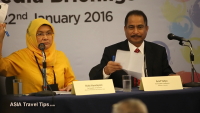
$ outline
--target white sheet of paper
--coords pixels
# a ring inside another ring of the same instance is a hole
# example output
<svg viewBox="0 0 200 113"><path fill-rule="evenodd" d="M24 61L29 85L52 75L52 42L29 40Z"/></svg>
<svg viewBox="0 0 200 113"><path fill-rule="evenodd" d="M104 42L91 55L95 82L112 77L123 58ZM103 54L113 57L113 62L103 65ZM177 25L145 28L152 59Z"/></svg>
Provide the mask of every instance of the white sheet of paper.
<svg viewBox="0 0 200 113"><path fill-rule="evenodd" d="M130 51L117 50L115 61L115 62L120 63L123 69L128 69L129 64L130 60Z"/></svg>
<svg viewBox="0 0 200 113"><path fill-rule="evenodd" d="M71 94L71 92L63 91L54 91L57 95L66 94Z"/></svg>
<svg viewBox="0 0 200 113"><path fill-rule="evenodd" d="M144 64L144 55L139 53L130 52L130 51L117 50L115 62L116 62L120 63L124 71L128 74L138 79L141 79L142 75L142 73L143 69L142 71Z"/></svg>
<svg viewBox="0 0 200 113"><path fill-rule="evenodd" d="M8 8L8 4L2 3L0 3L0 23L3 23L5 20L7 14Z"/></svg>
<svg viewBox="0 0 200 113"><path fill-rule="evenodd" d="M141 79L142 75L142 73L135 72L130 70L127 70L123 69L127 74L132 76L138 79Z"/></svg>

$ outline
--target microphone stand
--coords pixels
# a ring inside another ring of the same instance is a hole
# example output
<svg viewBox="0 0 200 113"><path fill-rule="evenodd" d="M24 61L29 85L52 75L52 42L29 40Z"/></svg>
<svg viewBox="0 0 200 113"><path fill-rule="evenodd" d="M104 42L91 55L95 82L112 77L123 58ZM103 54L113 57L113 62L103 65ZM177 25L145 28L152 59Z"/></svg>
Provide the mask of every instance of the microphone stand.
<svg viewBox="0 0 200 113"><path fill-rule="evenodd" d="M189 44L191 45L187 45L185 44L181 41L178 43L183 46L186 46L190 48L190 55L191 69L191 82L184 84L182 85L185 87L200 87L200 83L194 82L194 77L195 69L193 64L194 58L194 56L191 43ZM189 40L188 42L190 42Z"/></svg>
<svg viewBox="0 0 200 113"><path fill-rule="evenodd" d="M43 58L43 64L42 62L43 67L42 71L43 83L43 87L42 85L43 91L38 92L29 94L31 96L55 96L56 94L56 93L52 91L50 86L49 86L47 82L46 71L46 56L44 50L45 50L45 46L44 43L40 43L38 47L42 52ZM48 85L51 91L49 91L48 92L47 87Z"/></svg>
<svg viewBox="0 0 200 113"><path fill-rule="evenodd" d="M43 82L44 86L43 84L43 90L46 91L47 89L47 83L46 70L46 56L44 51L42 51L43 59L43 69L42 70L43 74L42 72L43 76Z"/></svg>

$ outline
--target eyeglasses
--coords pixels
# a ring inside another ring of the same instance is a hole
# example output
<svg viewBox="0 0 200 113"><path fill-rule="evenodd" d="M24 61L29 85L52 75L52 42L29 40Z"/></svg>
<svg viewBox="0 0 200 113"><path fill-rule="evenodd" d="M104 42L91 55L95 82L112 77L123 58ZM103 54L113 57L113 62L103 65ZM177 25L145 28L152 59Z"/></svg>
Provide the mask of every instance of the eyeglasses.
<svg viewBox="0 0 200 113"><path fill-rule="evenodd" d="M53 32L49 32L43 33L45 32L40 32L35 35L38 37L44 37L46 34L47 37L51 37L54 33Z"/></svg>

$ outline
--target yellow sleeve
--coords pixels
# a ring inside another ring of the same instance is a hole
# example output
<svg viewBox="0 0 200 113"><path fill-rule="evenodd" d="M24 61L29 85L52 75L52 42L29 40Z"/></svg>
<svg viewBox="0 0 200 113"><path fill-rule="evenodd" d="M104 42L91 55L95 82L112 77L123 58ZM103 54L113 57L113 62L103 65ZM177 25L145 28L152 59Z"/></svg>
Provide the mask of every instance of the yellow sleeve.
<svg viewBox="0 0 200 113"><path fill-rule="evenodd" d="M15 53L17 52L13 53L7 57L3 58L2 56L0 59L0 74L7 77L14 76L18 75L21 71L21 66L23 65L19 63L22 62L23 59L18 56L19 55Z"/></svg>
<svg viewBox="0 0 200 113"><path fill-rule="evenodd" d="M77 81L74 73L72 68L70 64L70 62L65 54L62 52L63 54L63 61L64 59L66 66L65 64L64 73L64 79L65 77L64 85L65 87L72 84L73 81Z"/></svg>

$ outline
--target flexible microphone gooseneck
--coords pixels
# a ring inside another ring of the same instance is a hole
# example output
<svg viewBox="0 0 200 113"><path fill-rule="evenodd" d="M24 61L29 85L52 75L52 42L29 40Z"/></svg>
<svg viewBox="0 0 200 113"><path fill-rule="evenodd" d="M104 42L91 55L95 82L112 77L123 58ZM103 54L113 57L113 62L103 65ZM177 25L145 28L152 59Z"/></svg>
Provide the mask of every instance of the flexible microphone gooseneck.
<svg viewBox="0 0 200 113"><path fill-rule="evenodd" d="M44 43L40 43L38 46L38 47L42 52L43 57L43 61L42 65L43 65L42 71L43 79L43 90L46 91L47 89L47 84L46 80L47 82L46 71L46 57L44 49L45 51L45 44Z"/></svg>
<svg viewBox="0 0 200 113"><path fill-rule="evenodd" d="M42 51L43 59L43 64L42 62L43 66L43 69L41 69L42 73L43 80L43 84L42 88L43 86L43 91L38 92L36 93L32 93L28 95L33 96L55 96L56 94L57 93L53 92L51 88L48 84L46 74L46 57L44 49L45 51L45 44L44 43L40 43L38 46L38 48ZM49 87L50 91L47 90L47 87ZM37 64L38 62L36 58ZM38 65L39 67L39 64Z"/></svg>

